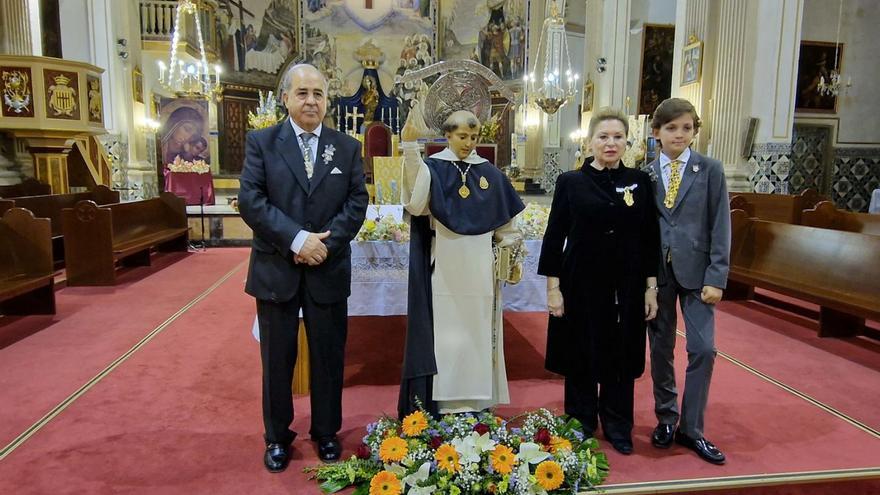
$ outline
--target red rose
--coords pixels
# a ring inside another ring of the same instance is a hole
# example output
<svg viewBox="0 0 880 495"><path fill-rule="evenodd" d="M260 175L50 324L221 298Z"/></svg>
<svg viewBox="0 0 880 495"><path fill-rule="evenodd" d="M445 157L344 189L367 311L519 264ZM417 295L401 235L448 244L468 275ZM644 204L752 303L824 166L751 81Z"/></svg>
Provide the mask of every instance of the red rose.
<svg viewBox="0 0 880 495"><path fill-rule="evenodd" d="M430 447L434 450L438 449L443 443L442 437L438 436L432 436L430 440Z"/></svg>
<svg viewBox="0 0 880 495"><path fill-rule="evenodd" d="M358 446L355 452L356 457L360 459L368 459L371 457L371 453L370 449L368 445L362 443L362 444Z"/></svg>
<svg viewBox="0 0 880 495"><path fill-rule="evenodd" d="M550 444L551 438L550 432L544 428L540 428L536 433L534 437L535 441L546 446Z"/></svg>
<svg viewBox="0 0 880 495"><path fill-rule="evenodd" d="M489 426L482 423L478 423L478 424L474 426L474 431L478 433L480 435L482 435L486 433L490 430Z"/></svg>

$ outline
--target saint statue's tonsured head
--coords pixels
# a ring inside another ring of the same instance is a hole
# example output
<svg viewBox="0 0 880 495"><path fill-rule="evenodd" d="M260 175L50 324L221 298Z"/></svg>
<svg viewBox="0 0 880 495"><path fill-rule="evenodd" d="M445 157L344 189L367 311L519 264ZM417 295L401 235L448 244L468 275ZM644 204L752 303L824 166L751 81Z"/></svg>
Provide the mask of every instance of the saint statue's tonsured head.
<svg viewBox="0 0 880 495"><path fill-rule="evenodd" d="M481 124L477 116L467 110L459 110L453 112L446 118L442 127L443 134L447 138L449 147L459 159L463 160L468 157L475 148L479 141Z"/></svg>

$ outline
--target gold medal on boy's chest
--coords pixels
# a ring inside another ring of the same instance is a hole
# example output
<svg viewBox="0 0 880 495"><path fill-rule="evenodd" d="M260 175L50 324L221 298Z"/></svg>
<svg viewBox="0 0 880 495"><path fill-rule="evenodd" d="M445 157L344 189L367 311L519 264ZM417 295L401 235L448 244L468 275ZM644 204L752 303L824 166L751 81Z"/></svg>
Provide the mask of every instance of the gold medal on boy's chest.
<svg viewBox="0 0 880 495"><path fill-rule="evenodd" d="M463 185L459 188L458 192L461 198L465 199L470 195L470 191L468 187L466 185L462 184Z"/></svg>
<svg viewBox="0 0 880 495"><path fill-rule="evenodd" d="M480 177L479 185L481 189L486 190L489 188L489 184L487 180L484 176Z"/></svg>

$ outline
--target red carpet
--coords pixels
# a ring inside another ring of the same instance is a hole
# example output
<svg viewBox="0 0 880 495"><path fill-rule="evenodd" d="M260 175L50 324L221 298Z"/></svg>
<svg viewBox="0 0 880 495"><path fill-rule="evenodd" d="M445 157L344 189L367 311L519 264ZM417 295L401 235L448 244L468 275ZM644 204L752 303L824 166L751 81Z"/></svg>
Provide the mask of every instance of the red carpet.
<svg viewBox="0 0 880 495"><path fill-rule="evenodd" d="M309 398L297 397L295 460L287 472L272 476L262 467L262 452L258 344L249 336L255 305L243 292L245 249L218 249L169 261L165 268L127 274L126 284L110 289L66 288L58 292L59 314L49 321L27 318L0 322L0 399L0 449L175 313L238 267L237 271L167 326L0 461L0 493L32 494L55 493L319 493L314 483L307 481L300 469L317 463L314 445L307 440ZM781 476L786 473L871 468L867 475L880 476L880 441L879 437L719 356L707 421L707 436L728 454L727 466L711 466L679 446L664 452L651 447L647 439L654 424L649 377L638 380L636 394L635 455L623 458L606 447L613 467L607 493L660 493L736 486L737 476ZM876 350L850 342L825 339L818 343L751 303L723 304L719 313L719 350L878 430L876 404L880 378ZM347 456L360 441L365 424L380 414L395 412L405 319L401 317L351 319L347 358L342 439ZM561 381L542 369L545 314L506 314L506 352L513 404L500 409L505 415L540 406L561 410ZM747 493L879 493L880 481L863 481L752 489ZM684 486L663 481L713 479ZM680 373L685 366L682 339L678 362Z"/></svg>

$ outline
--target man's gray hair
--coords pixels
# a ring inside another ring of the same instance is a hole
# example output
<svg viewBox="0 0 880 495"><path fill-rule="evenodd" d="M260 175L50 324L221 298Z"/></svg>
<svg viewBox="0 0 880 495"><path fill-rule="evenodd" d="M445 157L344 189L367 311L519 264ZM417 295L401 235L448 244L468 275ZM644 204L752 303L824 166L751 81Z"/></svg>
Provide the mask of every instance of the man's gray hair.
<svg viewBox="0 0 880 495"><path fill-rule="evenodd" d="M324 83L324 91L327 92L329 88L329 82L325 76L313 65L305 63L291 65L284 74L281 83L281 92L284 93L290 89L294 73L298 71L308 70L312 70L320 75Z"/></svg>

